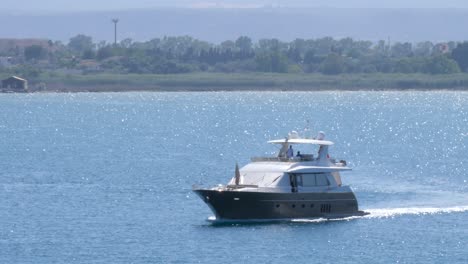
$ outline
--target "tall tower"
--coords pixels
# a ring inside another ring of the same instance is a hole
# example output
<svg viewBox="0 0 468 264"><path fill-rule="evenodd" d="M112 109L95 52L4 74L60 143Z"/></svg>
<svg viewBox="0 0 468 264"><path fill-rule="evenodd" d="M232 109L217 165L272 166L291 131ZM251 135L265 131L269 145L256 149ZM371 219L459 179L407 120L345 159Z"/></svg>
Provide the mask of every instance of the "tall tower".
<svg viewBox="0 0 468 264"><path fill-rule="evenodd" d="M112 19L113 24L114 22L114 45L118 44L117 43L117 24L119 21L119 19L118 18L114 18L115 19Z"/></svg>

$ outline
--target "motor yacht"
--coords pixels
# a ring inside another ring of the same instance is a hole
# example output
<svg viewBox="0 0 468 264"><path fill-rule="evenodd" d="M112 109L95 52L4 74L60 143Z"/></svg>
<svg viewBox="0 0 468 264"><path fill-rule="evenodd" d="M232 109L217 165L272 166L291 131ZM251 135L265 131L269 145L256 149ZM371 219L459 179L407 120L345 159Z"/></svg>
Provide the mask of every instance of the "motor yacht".
<svg viewBox="0 0 468 264"><path fill-rule="evenodd" d="M268 141L268 143L279 145L279 150L274 157L257 157L251 158L251 162L241 168L236 165L235 172L228 184L209 188L193 187L193 191L211 208L217 221L230 220L273 220L278 219L341 218L353 216L360 216L368 214L359 210L356 197L350 187L342 184L341 172L351 171L345 160L337 160L329 156L328 150L334 143L325 139L325 134L321 131L316 138L301 138L297 132L293 131L286 138ZM316 155L311 152L293 152L297 149L312 151L315 145Z"/></svg>

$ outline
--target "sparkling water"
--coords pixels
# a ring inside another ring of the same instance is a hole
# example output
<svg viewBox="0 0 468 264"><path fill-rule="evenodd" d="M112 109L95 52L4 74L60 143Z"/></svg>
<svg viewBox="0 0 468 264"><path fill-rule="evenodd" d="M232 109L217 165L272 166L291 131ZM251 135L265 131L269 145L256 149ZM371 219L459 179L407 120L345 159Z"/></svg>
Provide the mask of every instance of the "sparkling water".
<svg viewBox="0 0 468 264"><path fill-rule="evenodd" d="M468 92L244 92L206 93L90 93L68 94L0 94L0 263L468 263ZM351 185L357 196L361 209L372 213L367 216L337 220L315 219L295 219L287 222L214 225L207 220L213 213L191 190L192 183L207 186L226 183L233 176L236 162L241 166L249 162L249 157L273 154L278 149L273 145L265 144L267 140L282 138L292 129L302 133L308 129L315 135L319 131L325 131L326 139L336 142L330 149L331 157L346 160L353 171L342 173L343 183Z"/></svg>

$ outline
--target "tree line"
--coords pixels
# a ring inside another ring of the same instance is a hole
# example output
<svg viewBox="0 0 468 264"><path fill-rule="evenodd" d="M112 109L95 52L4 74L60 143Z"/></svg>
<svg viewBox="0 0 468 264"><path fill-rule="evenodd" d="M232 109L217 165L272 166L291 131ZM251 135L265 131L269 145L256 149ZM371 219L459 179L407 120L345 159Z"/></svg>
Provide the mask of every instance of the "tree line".
<svg viewBox="0 0 468 264"><path fill-rule="evenodd" d="M56 70L61 69L80 70L85 73L97 73L101 72L147 74L170 74L196 72L264 72L287 73L320 73L328 75L362 73L403 73L448 74L468 71L468 42L460 42L434 43L429 41L417 43L401 42L389 43L385 41L376 42L357 40L350 38L336 39L329 37L314 39L298 39L291 41L283 41L276 39L262 39L254 43L251 38L244 36L217 44L210 43L187 36L157 38L142 42L135 42L130 39L123 40L116 44L103 42L95 43L90 36L76 35L66 44L49 41L49 46L32 45L24 49L23 60L23 69L34 69L34 65L42 64L42 69Z"/></svg>

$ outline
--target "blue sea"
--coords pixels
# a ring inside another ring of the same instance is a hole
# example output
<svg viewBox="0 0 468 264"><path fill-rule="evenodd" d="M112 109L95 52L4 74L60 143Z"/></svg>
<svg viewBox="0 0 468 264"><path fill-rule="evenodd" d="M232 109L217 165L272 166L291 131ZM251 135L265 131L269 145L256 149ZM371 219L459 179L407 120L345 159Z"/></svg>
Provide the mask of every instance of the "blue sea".
<svg viewBox="0 0 468 264"><path fill-rule="evenodd" d="M0 94L0 263L300 263L468 263L468 93L464 92L258 92L148 93ZM250 157L274 153L277 149L265 141L285 137L290 130L302 131L306 128L315 132L324 131L327 139L336 142L329 150L333 158L346 159L353 171L342 174L344 184L349 184L355 192L361 209L371 213L367 216L342 220L298 219L283 222L215 225L206 220L214 214L191 190L193 184L208 186L226 183L234 174L235 164L246 165Z"/></svg>

